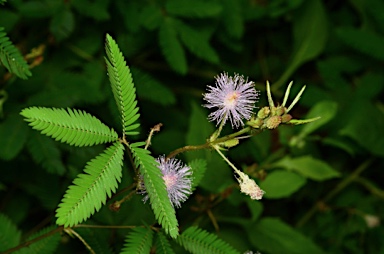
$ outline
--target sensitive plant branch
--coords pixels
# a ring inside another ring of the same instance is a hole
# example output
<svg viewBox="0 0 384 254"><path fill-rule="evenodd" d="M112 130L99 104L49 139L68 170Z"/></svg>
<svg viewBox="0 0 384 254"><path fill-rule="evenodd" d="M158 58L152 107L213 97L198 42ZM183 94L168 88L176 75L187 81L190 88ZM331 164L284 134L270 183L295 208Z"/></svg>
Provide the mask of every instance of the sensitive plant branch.
<svg viewBox="0 0 384 254"><path fill-rule="evenodd" d="M237 138L239 136L249 132L252 131L251 137L252 136L256 135L262 131L260 130L255 130L255 131L250 127L249 126L244 128L239 131L214 140L212 141L207 141L207 143L199 145L188 145L177 149L171 152L167 157L167 159L175 157L177 154L189 151L205 149L210 148L215 145Z"/></svg>

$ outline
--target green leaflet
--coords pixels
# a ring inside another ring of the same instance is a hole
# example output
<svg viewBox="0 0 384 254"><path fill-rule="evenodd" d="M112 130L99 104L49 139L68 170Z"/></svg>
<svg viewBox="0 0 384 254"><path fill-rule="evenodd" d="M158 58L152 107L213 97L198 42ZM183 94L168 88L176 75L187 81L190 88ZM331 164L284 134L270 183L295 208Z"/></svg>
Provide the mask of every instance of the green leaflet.
<svg viewBox="0 0 384 254"><path fill-rule="evenodd" d="M152 247L153 235L153 231L149 228L145 228L137 227L132 230L128 235L126 239L126 242L123 249L122 248L121 254L129 254L133 253L138 254L146 254L150 253L151 245Z"/></svg>
<svg viewBox="0 0 384 254"><path fill-rule="evenodd" d="M165 184L163 178L162 180L160 169L156 165L158 164L155 159L151 156L149 151L138 147L146 143L142 142L138 142L130 145L130 148L134 157L135 165L139 169L141 174L143 177L146 190L148 194L152 209L158 222L164 227L166 233L168 233L172 238L176 238L178 235L178 222L176 218L175 211L168 197Z"/></svg>
<svg viewBox="0 0 384 254"><path fill-rule="evenodd" d="M124 135L135 135L139 133L133 130L138 128L140 124L135 123L139 117L138 110L135 91L136 91L134 85L129 67L127 66L123 56L118 46L111 36L107 34L106 39L106 43L105 48L107 56L105 59L112 90L118 109L121 115L123 130Z"/></svg>
<svg viewBox="0 0 384 254"><path fill-rule="evenodd" d="M29 67L23 57L18 50L9 39L6 35L6 33L1 31L5 30L4 29L3 27L0 27L0 63L5 66L8 70L10 72L16 75L20 78L24 79L28 79L29 78L27 77L32 75L30 71L29 72Z"/></svg>
<svg viewBox="0 0 384 254"><path fill-rule="evenodd" d="M76 146L88 146L115 141L118 139L117 133L104 124L99 120L93 116L83 111L69 108L67 110L63 109L38 107L31 107L23 110L20 114L26 118L32 128L37 130L44 134L53 138L58 141Z"/></svg>
<svg viewBox="0 0 384 254"><path fill-rule="evenodd" d="M158 232L156 236L157 236L155 241L156 253L159 254L173 254L175 253L171 247L171 246L168 240L164 234L160 231L161 232Z"/></svg>
<svg viewBox="0 0 384 254"><path fill-rule="evenodd" d="M94 212L99 210L101 207L117 188L122 176L122 164L124 147L120 142L116 142L108 148L100 155L88 162L84 170L85 174L81 174L73 181L73 185L69 186L56 212L57 219L56 224L71 227L89 218Z"/></svg>
<svg viewBox="0 0 384 254"><path fill-rule="evenodd" d="M21 237L21 233L14 224L8 217L1 213L0 214L0 250L1 252L13 247L17 246L20 242Z"/></svg>
<svg viewBox="0 0 384 254"><path fill-rule="evenodd" d="M199 228L194 226L187 229L176 239L178 243L184 247L184 248L192 253L199 253L203 254L208 253L213 254L218 253L222 254L226 253L227 254L231 254L240 253L227 243L217 237L217 236Z"/></svg>

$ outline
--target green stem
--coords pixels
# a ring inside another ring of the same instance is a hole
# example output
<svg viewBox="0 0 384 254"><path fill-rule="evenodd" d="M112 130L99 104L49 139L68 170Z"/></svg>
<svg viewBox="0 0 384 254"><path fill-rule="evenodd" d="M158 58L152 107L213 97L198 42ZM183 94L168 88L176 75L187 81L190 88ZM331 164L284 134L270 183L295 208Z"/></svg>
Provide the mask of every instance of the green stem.
<svg viewBox="0 0 384 254"><path fill-rule="evenodd" d="M236 137L248 132L254 129L248 126L239 131L226 136L222 137L210 142L210 141L204 144L200 145L192 146L190 145L179 148L171 152L166 158L169 159L176 156L177 154L182 153L188 151L204 149L208 148L216 144L222 143L228 140L230 140ZM260 131L259 129L258 131L252 134L252 136L257 134L261 132Z"/></svg>
<svg viewBox="0 0 384 254"><path fill-rule="evenodd" d="M213 146L213 147L219 154L228 164L229 165L233 168L236 173L240 175L242 173L230 162L232 161L229 161L227 157L225 157L223 153L216 147L218 146Z"/></svg>
<svg viewBox="0 0 384 254"><path fill-rule="evenodd" d="M325 203L331 199L350 184L351 183L357 179L362 172L370 166L373 161L373 159L369 159L363 163L357 168L356 168L354 172L347 177L342 180L334 189L325 196L325 197L320 201ZM319 201L317 202L312 207L298 222L297 221L296 227L301 227L310 220L310 219L317 211L319 206L317 205L321 202Z"/></svg>

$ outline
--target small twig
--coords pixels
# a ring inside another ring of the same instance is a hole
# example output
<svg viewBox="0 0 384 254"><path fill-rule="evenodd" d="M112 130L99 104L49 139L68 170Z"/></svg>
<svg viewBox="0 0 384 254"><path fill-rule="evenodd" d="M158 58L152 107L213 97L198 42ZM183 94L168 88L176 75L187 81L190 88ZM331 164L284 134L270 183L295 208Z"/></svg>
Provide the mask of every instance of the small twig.
<svg viewBox="0 0 384 254"><path fill-rule="evenodd" d="M245 127L239 131L223 137L217 139L211 142L209 140L207 143L200 145L195 145L197 146L190 145L179 148L171 152L166 158L167 159L173 158L174 157L178 154L183 152L197 150L209 148L214 145L217 144L225 142L225 141L233 139L243 134L251 131L253 129L250 127ZM258 130L251 134L251 136L253 136L261 132L261 130Z"/></svg>
<svg viewBox="0 0 384 254"><path fill-rule="evenodd" d="M56 233L63 231L64 227L62 226L60 226L42 235L31 240L25 242L13 248L9 249L6 251L1 254L8 254L16 251L25 247L27 247L32 244L39 241Z"/></svg>
<svg viewBox="0 0 384 254"><path fill-rule="evenodd" d="M150 133L146 141L146 144L144 149L147 150L149 146L151 143L151 139L154 133L155 132L159 132L161 127L162 127L162 123L160 123L156 125L152 128L151 129Z"/></svg>
<svg viewBox="0 0 384 254"><path fill-rule="evenodd" d="M92 254L96 254L95 252L89 244L75 231L71 228L65 228L64 230L67 234L71 235L71 234L76 236L86 247Z"/></svg>

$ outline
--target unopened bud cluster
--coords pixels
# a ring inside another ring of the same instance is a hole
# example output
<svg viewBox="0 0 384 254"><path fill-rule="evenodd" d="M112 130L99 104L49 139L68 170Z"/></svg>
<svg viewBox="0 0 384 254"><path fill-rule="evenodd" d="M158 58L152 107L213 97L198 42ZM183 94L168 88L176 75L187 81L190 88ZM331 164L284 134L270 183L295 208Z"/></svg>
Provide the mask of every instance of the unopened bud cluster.
<svg viewBox="0 0 384 254"><path fill-rule="evenodd" d="M266 107L261 108L256 115L251 118L246 124L254 128L263 129L274 129L278 127L281 123L288 123L292 118L293 117L289 114L285 112L287 112L287 108L283 106L271 107L266 106Z"/></svg>

